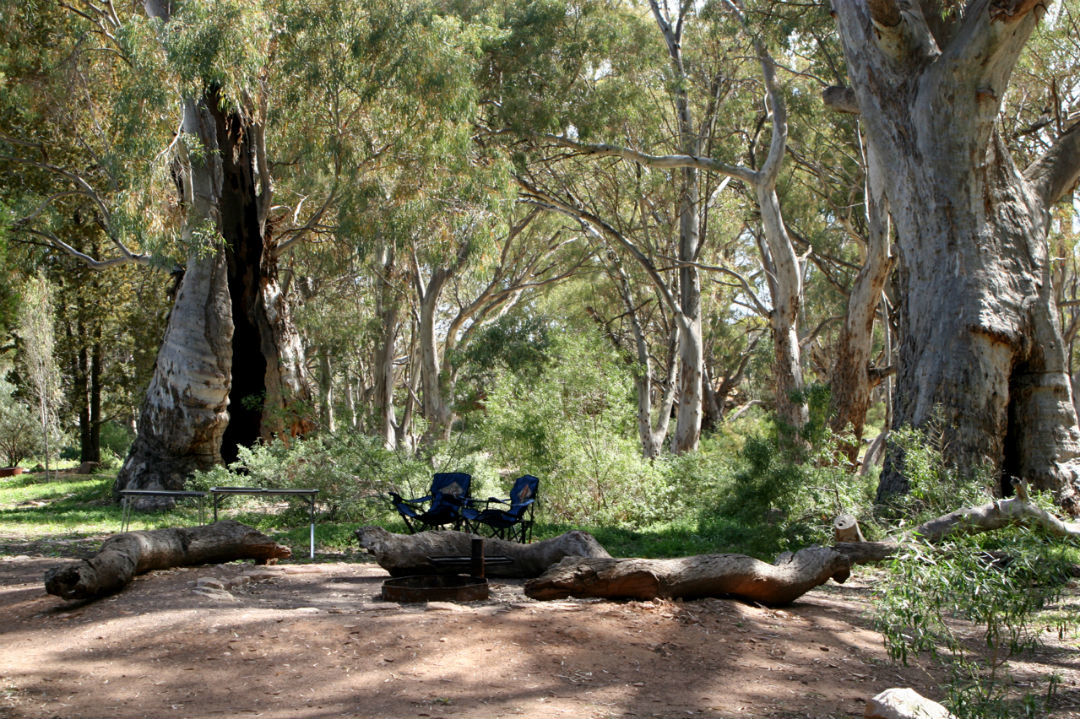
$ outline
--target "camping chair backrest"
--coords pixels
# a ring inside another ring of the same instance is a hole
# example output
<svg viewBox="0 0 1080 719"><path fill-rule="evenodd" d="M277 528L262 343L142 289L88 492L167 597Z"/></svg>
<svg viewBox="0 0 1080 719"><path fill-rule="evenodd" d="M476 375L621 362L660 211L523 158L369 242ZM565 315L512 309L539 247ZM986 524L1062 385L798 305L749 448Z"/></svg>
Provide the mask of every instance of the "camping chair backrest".
<svg viewBox="0 0 1080 719"><path fill-rule="evenodd" d="M461 506L469 496L471 475L464 473L435 473L433 479L430 493L432 497L431 511L435 510L444 503L454 506Z"/></svg>
<svg viewBox="0 0 1080 719"><path fill-rule="evenodd" d="M510 499L511 505L507 513L520 518L527 507L531 506L534 501L538 487L539 481L537 477L526 474L516 479L510 493Z"/></svg>

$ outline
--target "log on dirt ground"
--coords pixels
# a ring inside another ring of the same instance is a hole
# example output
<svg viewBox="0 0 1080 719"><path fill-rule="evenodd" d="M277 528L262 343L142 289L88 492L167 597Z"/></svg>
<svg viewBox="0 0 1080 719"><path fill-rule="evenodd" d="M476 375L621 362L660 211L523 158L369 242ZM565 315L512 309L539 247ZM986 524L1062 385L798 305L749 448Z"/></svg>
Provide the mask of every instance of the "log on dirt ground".
<svg viewBox="0 0 1080 719"><path fill-rule="evenodd" d="M789 604L813 588L831 579L842 582L849 576L850 562L846 556L830 548L809 547L792 554L782 555L774 565L744 555L732 554L704 555L673 559L621 559L567 558L536 579L525 582L525 594L536 599L556 599L570 596L636 599L673 598L732 597L774 605Z"/></svg>
<svg viewBox="0 0 1080 719"><path fill-rule="evenodd" d="M49 570L44 579L47 592L65 599L88 599L115 593L131 582L136 575L157 569L249 559L262 563L291 556L291 550L252 528L231 520L225 520L210 525L131 532L115 535L107 539L94 557Z"/></svg>
<svg viewBox="0 0 1080 719"><path fill-rule="evenodd" d="M427 531L409 535L395 534L375 525L357 529L355 535L360 545L375 557L377 563L393 576L436 573L436 569L430 561L430 557L462 556L467 557L471 552L471 542L477 535L454 531ZM528 544L509 542L495 538L485 538L484 557L505 556L513 560L509 565L492 564L486 566L487 577L522 578L536 577L561 560L568 557L610 558L610 554L590 534L580 531L571 531L554 538Z"/></svg>

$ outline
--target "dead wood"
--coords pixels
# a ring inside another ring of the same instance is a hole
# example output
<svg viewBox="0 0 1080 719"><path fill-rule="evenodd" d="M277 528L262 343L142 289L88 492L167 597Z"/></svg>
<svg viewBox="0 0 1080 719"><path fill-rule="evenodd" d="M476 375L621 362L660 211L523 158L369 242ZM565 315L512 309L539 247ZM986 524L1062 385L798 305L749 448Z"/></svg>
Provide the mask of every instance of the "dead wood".
<svg viewBox="0 0 1080 719"><path fill-rule="evenodd" d="M134 576L151 570L246 559L253 559L261 563L291 556L291 550L252 528L231 520L225 520L210 525L131 532L115 535L106 540L97 554L93 557L49 570L44 577L46 592L67 599L88 599L115 593L131 582Z"/></svg>
<svg viewBox="0 0 1080 719"><path fill-rule="evenodd" d="M536 579L526 582L525 591L528 596L539 599L553 599L571 596L637 599L668 598L692 598L728 596L775 605L789 604L808 591L832 578L841 583L849 576L850 561L842 554L830 548L811 547L780 557L774 565L744 555L730 554L704 555L673 559L624 559L566 558Z"/></svg>
<svg viewBox="0 0 1080 719"><path fill-rule="evenodd" d="M998 500L976 507L963 508L924 523L915 528L912 533L931 543L941 540L955 532L981 532L997 530L1012 525L1019 525L1031 528L1039 528L1056 537L1080 537L1080 523L1064 521L1028 501L1026 487L1020 482L1014 484L1017 490L1017 496L1008 499Z"/></svg>
<svg viewBox="0 0 1080 719"><path fill-rule="evenodd" d="M369 526L358 529L355 534L360 546L372 553L379 565L395 576L437 572L428 558L451 556L470 556L471 542L476 535L454 531L430 531L407 535L391 533L381 527ZM508 565L487 564L486 576L521 578L536 577L565 557L610 558L609 554L590 534L580 531L571 531L554 538L529 544L509 542L495 538L485 539L484 553L486 557L499 556L508 557L513 561Z"/></svg>
<svg viewBox="0 0 1080 719"><path fill-rule="evenodd" d="M844 513L837 516L834 520L833 525L835 542L861 542L865 540L862 534L856 518L852 515Z"/></svg>

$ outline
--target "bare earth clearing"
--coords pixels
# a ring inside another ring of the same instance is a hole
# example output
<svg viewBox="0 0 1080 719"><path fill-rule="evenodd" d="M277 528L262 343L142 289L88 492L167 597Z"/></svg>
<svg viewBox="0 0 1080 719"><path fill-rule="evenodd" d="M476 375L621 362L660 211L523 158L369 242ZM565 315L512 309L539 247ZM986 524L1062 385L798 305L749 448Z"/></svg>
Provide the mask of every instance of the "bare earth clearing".
<svg viewBox="0 0 1080 719"><path fill-rule="evenodd" d="M0 557L0 718L291 717L859 717L867 698L888 687L910 685L931 698L941 699L938 680L922 668L892 666L866 617L872 572L861 570L846 584L819 588L784 610L717 599L688 602L533 601L523 596L520 581L494 580L489 601L470 604L396 605L377 598L386 574L374 564L337 562L258 568L249 563L159 571L142 576L118 595L91 603L65 602L43 592L42 573L64 560L33 555L36 546L24 546L20 556ZM1043 689L1043 677L1057 670L1062 678L1053 718L1080 717L1080 653L1075 638L1062 641L1047 634L1052 643L1013 668L1027 691ZM218 578L228 591L194 591L198 578Z"/></svg>

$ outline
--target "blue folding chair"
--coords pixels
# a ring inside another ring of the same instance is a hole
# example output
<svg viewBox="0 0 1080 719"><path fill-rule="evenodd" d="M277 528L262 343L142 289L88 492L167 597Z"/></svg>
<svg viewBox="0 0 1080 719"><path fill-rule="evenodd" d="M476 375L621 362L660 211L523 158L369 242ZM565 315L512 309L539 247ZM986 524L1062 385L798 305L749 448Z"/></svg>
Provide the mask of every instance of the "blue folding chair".
<svg viewBox="0 0 1080 719"><path fill-rule="evenodd" d="M390 492L391 501L404 521L410 533L452 525L455 529L460 527L462 520L461 510L469 498L471 475L464 473L438 473L434 475L428 496L406 500L395 492Z"/></svg>
<svg viewBox="0 0 1080 719"><path fill-rule="evenodd" d="M478 534L482 528L489 536L524 543L530 542L533 523L533 514L539 481L537 477L526 474L516 479L508 499L490 498L483 503L487 507L481 510L477 506L480 502L472 501L461 510L468 531ZM508 505L508 509L492 508L491 504L501 504Z"/></svg>

